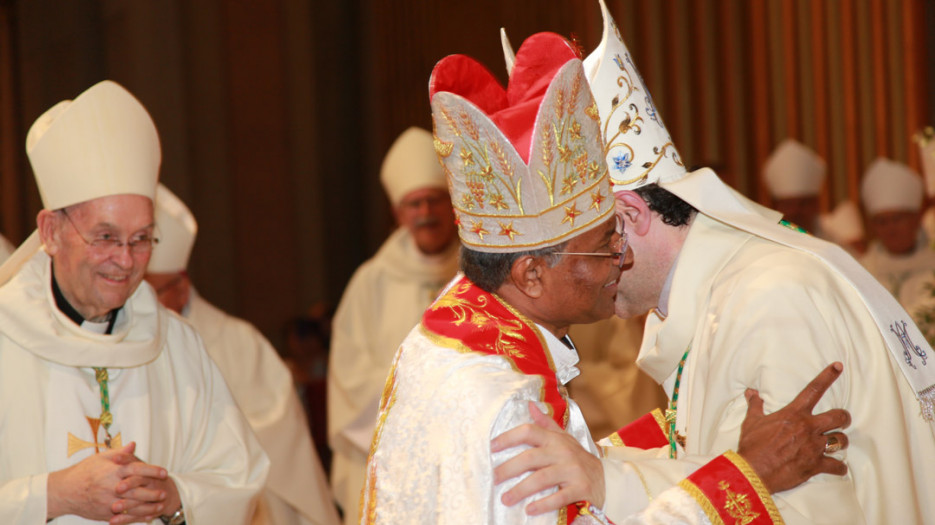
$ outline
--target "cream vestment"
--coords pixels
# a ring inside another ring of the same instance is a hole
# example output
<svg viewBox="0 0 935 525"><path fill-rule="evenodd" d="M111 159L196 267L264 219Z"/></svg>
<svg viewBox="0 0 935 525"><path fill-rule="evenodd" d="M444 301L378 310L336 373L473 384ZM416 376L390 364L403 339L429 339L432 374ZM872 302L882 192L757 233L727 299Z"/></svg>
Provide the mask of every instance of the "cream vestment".
<svg viewBox="0 0 935 525"><path fill-rule="evenodd" d="M114 444L136 442L136 455L143 461L165 467L177 485L189 524L245 524L268 471L268 461L234 402L225 383L194 330L159 304L151 288L143 282L119 312L112 335L101 335L79 327L57 308L52 294L50 257L40 250L0 290L0 444L0 522L10 525L33 525L45 522L47 505L47 473L68 467L104 449L104 428L100 428L101 398L93 367L106 367L109 373L110 409L114 419L110 429ZM56 524L92 523L76 516L65 516L52 521Z"/></svg>
<svg viewBox="0 0 935 525"><path fill-rule="evenodd" d="M376 254L356 271L346 289L334 318L328 377L328 436L334 452L331 479L335 497L345 512L345 523L356 523L360 493L365 481L365 466L377 413L378 403L396 349L440 291L457 271L458 243L439 256L426 256L419 251L407 229L399 228L387 239Z"/></svg>
<svg viewBox="0 0 935 525"><path fill-rule="evenodd" d="M251 525L282 525L303 524L332 525L340 523L325 475L312 443L305 415L294 389L290 372L265 337L250 323L227 314L213 306L192 290L190 302L183 313L204 339L205 347L226 381L237 404L242 410L270 460L270 472Z"/></svg>
<svg viewBox="0 0 935 525"><path fill-rule="evenodd" d="M689 350L678 398L676 430L686 438L686 457L709 456L737 443L741 423L746 413L745 388L759 389L768 413L784 406L823 368L833 361L844 362L844 373L819 402L816 412L842 406L852 414L852 425L846 430L850 448L838 455L846 459L850 473L845 477L821 475L790 491L775 495L777 505L787 524L923 523L935 516L935 502L927 495L935 493L935 476L931 476L930 465L935 464L935 438L932 424L922 418L916 396L882 338L878 327L852 285L816 257L731 227L698 213L674 266L666 318L650 313L638 363L671 394L680 358ZM692 461L648 462L642 472L651 492L657 492L682 476ZM627 449L615 449L610 455L625 458Z"/></svg>
<svg viewBox="0 0 935 525"><path fill-rule="evenodd" d="M903 256L890 254L878 240L871 243L866 254L859 259L860 263L891 293L904 308L909 308L923 298L919 295L924 291L915 285L920 279L929 280L935 271L935 252L929 244L926 236L920 231L919 237L914 250L911 254Z"/></svg>

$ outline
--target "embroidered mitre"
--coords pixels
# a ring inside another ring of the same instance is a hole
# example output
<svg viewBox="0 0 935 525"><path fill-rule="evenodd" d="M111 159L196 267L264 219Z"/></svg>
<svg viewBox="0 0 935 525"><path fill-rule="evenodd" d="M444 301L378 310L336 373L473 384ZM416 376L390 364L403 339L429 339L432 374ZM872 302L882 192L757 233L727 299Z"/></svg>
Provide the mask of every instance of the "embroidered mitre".
<svg viewBox="0 0 935 525"><path fill-rule="evenodd" d="M669 133L663 122L605 3L600 1L604 23L602 42L584 61L584 67L600 114L602 138L613 191L630 190L653 183L669 182L683 178L687 172Z"/></svg>
<svg viewBox="0 0 935 525"><path fill-rule="evenodd" d="M614 211L600 137L598 114L576 50L567 40L553 33L539 33L528 38L518 51L506 90L484 66L464 54L448 56L435 65L430 82L430 94L434 125L436 152L446 174L463 245L482 252L515 252L555 246L606 221Z"/></svg>

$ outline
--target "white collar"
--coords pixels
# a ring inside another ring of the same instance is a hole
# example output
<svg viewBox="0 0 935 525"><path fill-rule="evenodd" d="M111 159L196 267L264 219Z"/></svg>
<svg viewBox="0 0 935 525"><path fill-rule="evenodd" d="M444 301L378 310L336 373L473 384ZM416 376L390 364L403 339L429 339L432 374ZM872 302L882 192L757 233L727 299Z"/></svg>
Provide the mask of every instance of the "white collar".
<svg viewBox="0 0 935 525"><path fill-rule="evenodd" d="M580 370L575 366L579 361L579 357L573 343L568 337L567 340L573 346L570 348L558 338L539 324L534 323L542 335L546 344L546 348L553 363L558 381L563 385L576 377L580 374Z"/></svg>

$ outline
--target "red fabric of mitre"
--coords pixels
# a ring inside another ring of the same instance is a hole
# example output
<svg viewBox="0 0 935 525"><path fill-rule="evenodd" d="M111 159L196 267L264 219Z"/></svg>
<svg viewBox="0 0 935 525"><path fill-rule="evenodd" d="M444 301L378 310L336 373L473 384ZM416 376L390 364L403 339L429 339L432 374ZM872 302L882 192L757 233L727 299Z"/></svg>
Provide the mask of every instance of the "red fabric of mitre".
<svg viewBox="0 0 935 525"><path fill-rule="evenodd" d="M430 100L437 92L448 92L458 95L471 102L486 114L507 137L525 162L529 162L532 135L540 105L556 73L570 60L579 58L576 49L563 37L554 33L544 32L535 34L526 39L516 54L507 89L503 88L489 70L472 58L465 55L451 55L438 62L433 70L429 87Z"/></svg>

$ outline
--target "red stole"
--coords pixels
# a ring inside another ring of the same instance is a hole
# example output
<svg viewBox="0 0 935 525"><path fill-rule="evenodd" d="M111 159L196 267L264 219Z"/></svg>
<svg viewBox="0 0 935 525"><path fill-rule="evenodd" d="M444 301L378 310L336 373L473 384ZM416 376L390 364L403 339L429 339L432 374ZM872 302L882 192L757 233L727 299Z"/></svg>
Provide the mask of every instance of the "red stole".
<svg viewBox="0 0 935 525"><path fill-rule="evenodd" d="M496 296L483 290L462 276L424 312L422 327L431 335L454 340L468 350L488 355L498 355L507 359L518 372L542 378L543 384L541 398L550 408L552 418L561 428L565 429L567 417L567 403L559 388L554 366L544 340L532 322ZM580 502L567 506L564 512L559 512L559 523L571 523L580 512L587 511L588 502Z"/></svg>

